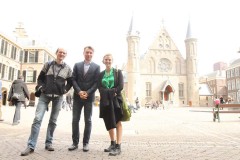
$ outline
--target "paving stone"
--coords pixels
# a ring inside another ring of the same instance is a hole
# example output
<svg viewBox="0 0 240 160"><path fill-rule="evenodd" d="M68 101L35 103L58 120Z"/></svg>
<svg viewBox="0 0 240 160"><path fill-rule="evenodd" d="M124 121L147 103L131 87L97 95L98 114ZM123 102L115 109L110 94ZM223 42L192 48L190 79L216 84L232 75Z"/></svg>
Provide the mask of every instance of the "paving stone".
<svg viewBox="0 0 240 160"><path fill-rule="evenodd" d="M36 148L33 154L25 157L20 156L21 151L25 150L30 131L31 126L35 113L35 107L21 108L21 121L19 125L15 126L11 125L15 107L3 106L2 109L4 121L0 123L0 160L11 160L9 159L20 160L50 160L55 159L59 160L64 159L70 160L87 159L106 160L104 159L139 160L145 159L158 160L220 160L224 159L235 160L239 160L240 150L240 140L239 136L240 132L240 120L238 114L222 114L220 123L212 121L212 117L211 108L199 107L174 107L163 110L154 110L142 108L132 115L130 122L123 122L123 134L122 151L121 155L114 157L108 156L108 153L102 152L104 148L108 147L110 143L109 138L102 119L99 118L99 108L94 106L93 115L93 128L89 146L91 151L83 153L81 142L78 149L74 151L68 151L68 147L72 144L71 135L71 127L72 113L69 111L62 110L59 116L56 129L54 134L53 145L56 151L50 152L45 150L44 145L46 133L50 112L46 112L42 124ZM80 122L80 143L82 140L82 133L84 128L83 115Z"/></svg>

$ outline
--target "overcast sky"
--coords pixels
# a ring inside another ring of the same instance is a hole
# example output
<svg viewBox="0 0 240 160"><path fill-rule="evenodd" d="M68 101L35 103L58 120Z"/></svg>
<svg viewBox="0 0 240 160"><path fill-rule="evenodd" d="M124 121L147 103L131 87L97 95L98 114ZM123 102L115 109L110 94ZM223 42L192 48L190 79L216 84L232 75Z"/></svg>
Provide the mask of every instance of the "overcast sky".
<svg viewBox="0 0 240 160"><path fill-rule="evenodd" d="M185 59L185 45L184 41L186 36L188 20L191 19L192 31L198 41L198 69L200 75L206 74L213 71L213 64L219 61L229 63L240 56L237 52L240 46L240 12L238 0L0 0L1 7L0 12L0 32L4 33L7 35L12 34L12 32L19 22L23 22L25 28L29 37L38 40L44 41L53 47L54 52L59 45L68 49L68 56L66 60L72 67L75 62L83 60L82 50L85 45L92 45L95 49L94 62L101 63L102 57L105 53L110 52L114 55L114 60L115 64L120 65L127 60L127 44L126 37L129 27L132 14L133 12L136 27L140 32L140 54L144 54L158 33L162 25L162 21L164 18L164 25L183 56Z"/></svg>

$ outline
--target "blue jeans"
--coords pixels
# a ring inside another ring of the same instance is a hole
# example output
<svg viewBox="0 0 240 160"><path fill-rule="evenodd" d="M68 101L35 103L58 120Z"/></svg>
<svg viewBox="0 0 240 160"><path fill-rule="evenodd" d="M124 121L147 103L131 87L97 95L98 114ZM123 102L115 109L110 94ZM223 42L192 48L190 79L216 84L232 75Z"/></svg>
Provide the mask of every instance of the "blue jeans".
<svg viewBox="0 0 240 160"><path fill-rule="evenodd" d="M84 102L80 101L80 99L78 95L74 95L73 107L72 112L73 117L72 118L72 137L73 143L74 145L78 145L79 141L79 137L80 133L79 128L79 123L81 115L82 108L84 107L84 119L85 125L83 137L83 144L88 144L89 142L92 126L92 121L91 119L92 115L92 111L93 105L92 107L92 102Z"/></svg>
<svg viewBox="0 0 240 160"><path fill-rule="evenodd" d="M42 121L44 115L48 108L49 103L52 101L52 106L51 113L48 125L46 137L45 146L51 145L52 144L53 136L54 131L57 125L56 124L59 113L59 112L61 109L61 105L63 100L63 96L55 97L49 97L42 93L39 99L35 114L35 119L34 117L33 123L31 128L31 132L30 136L28 140L28 147L35 149Z"/></svg>

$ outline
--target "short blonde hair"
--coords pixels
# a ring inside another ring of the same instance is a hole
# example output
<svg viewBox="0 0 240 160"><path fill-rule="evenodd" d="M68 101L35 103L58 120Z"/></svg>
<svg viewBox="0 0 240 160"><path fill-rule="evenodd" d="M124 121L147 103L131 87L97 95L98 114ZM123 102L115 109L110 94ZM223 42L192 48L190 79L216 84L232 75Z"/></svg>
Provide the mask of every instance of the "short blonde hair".
<svg viewBox="0 0 240 160"><path fill-rule="evenodd" d="M102 63L103 61L104 63L104 59L106 56L110 56L112 59L113 61L113 57L111 53L106 53L103 57Z"/></svg>

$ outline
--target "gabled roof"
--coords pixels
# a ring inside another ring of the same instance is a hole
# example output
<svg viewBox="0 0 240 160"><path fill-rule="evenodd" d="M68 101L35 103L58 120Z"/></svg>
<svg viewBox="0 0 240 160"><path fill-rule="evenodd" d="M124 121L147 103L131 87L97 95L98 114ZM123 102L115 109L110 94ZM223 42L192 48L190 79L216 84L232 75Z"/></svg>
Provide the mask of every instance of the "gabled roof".
<svg viewBox="0 0 240 160"><path fill-rule="evenodd" d="M237 65L239 65L240 63L240 58L238 59L237 59L232 62L231 63L229 66L230 67Z"/></svg>
<svg viewBox="0 0 240 160"><path fill-rule="evenodd" d="M162 27L160 30L160 31L154 39L153 43L151 43L151 45L149 47L150 50L170 50L174 51L178 50L178 49L174 42L165 28Z"/></svg>
<svg viewBox="0 0 240 160"><path fill-rule="evenodd" d="M199 84L199 96L213 96L213 94L211 90L207 84Z"/></svg>
<svg viewBox="0 0 240 160"><path fill-rule="evenodd" d="M171 87L173 92L175 91L170 81L168 80L167 80L162 83L160 91L164 92L167 86L170 86Z"/></svg>

